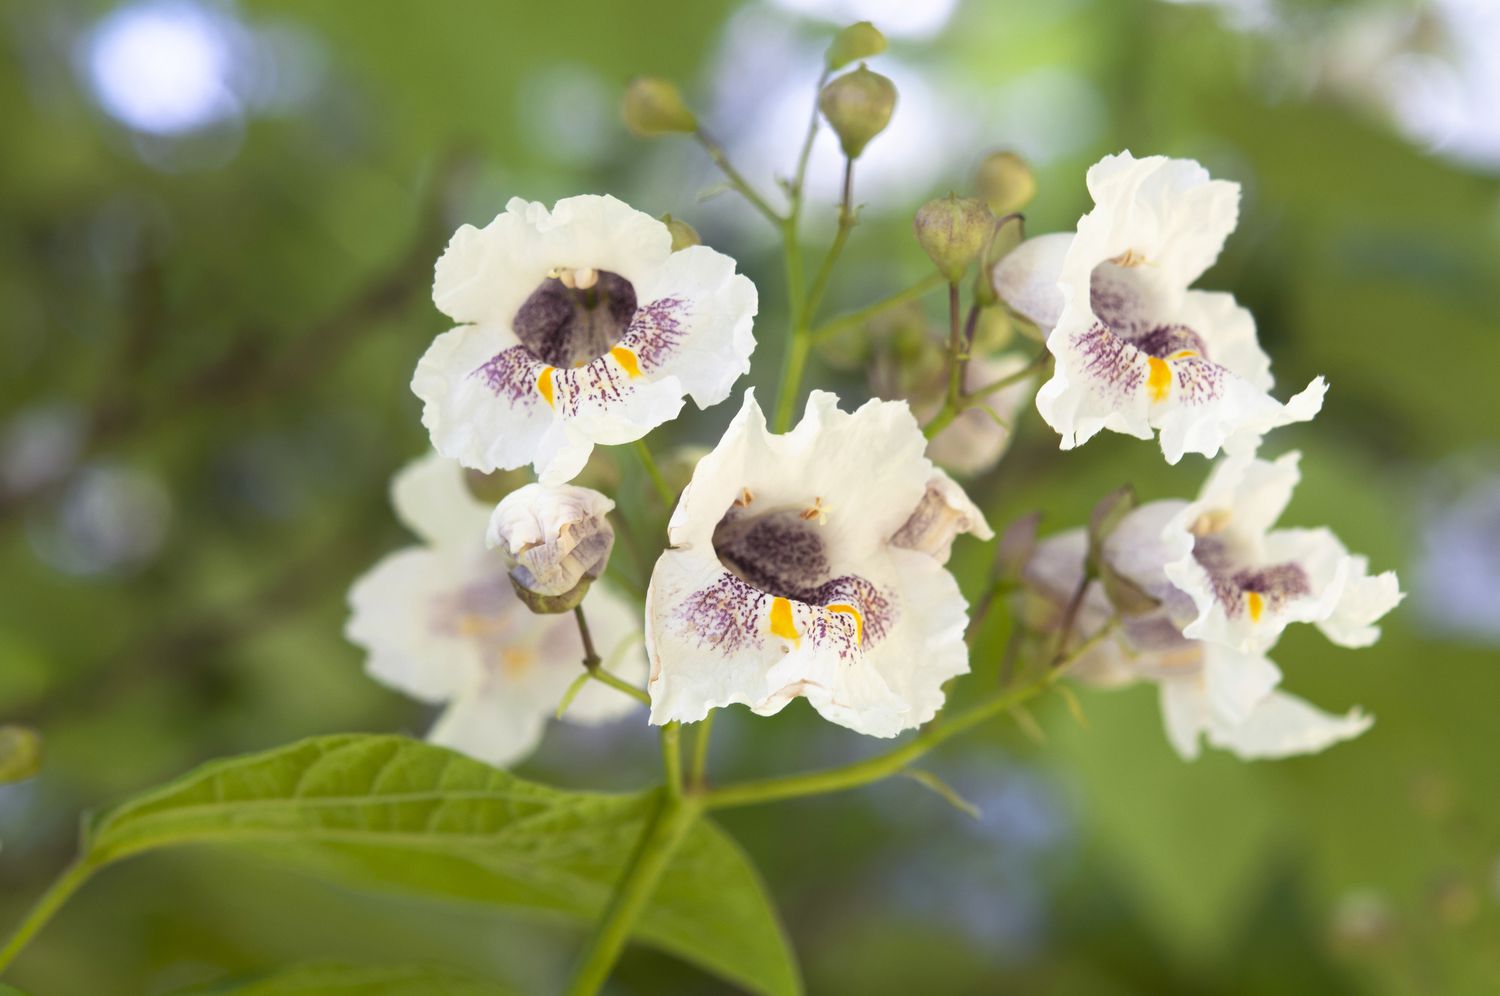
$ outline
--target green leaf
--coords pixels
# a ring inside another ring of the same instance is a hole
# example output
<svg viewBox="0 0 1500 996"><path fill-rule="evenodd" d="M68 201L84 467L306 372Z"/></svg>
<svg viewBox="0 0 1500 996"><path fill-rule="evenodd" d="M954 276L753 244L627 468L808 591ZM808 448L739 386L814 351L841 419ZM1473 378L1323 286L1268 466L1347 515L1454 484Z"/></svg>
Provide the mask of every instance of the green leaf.
<svg viewBox="0 0 1500 996"><path fill-rule="evenodd" d="M295 966L245 980L224 981L184 991L178 996L507 996L514 991L497 983L485 981L438 966L420 965L392 966L358 966L332 962L319 962Z"/></svg>
<svg viewBox="0 0 1500 996"><path fill-rule="evenodd" d="M611 794L568 792L529 782L442 748L395 736L340 735L315 738L259 754L213 762L97 817L85 833L85 859L99 865L148 850L192 843L246 846L311 872L428 895L506 906L522 912L592 922L601 912L653 808L653 793ZM636 937L759 993L778 994L801 991L795 961L758 875L732 840L709 822L699 821L685 838L636 927Z"/></svg>

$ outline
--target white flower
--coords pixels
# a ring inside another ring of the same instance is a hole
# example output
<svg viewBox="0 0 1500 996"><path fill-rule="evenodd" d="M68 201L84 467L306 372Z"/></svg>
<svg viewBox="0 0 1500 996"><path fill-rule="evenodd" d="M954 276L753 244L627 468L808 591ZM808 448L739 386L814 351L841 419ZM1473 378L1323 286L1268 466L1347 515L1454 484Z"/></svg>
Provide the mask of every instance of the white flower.
<svg viewBox="0 0 1500 996"><path fill-rule="evenodd" d="M447 704L428 739L495 765L508 765L532 751L567 688L578 677L585 652L572 615L538 616L529 611L515 595L503 557L485 546L489 509L468 494L459 465L433 454L402 470L392 485L397 514L423 542L389 555L358 580L350 591L351 614L345 635L368 652L366 671L379 681L422 701ZM592 635L607 666L628 681L642 682L646 669L640 646L640 616L603 584L594 586L585 603ZM593 682L583 688L564 716L569 721L591 724L612 720L636 708L630 699L611 689Z"/></svg>
<svg viewBox="0 0 1500 996"><path fill-rule="evenodd" d="M959 414L929 442L927 454L934 462L959 475L972 476L985 472L996 465L1009 447L1015 418L1033 391L1035 377L1023 379L1000 389L982 399L983 407L971 407ZM965 390L975 391L1001 379L1018 374L1029 362L1017 353L991 357L976 356L970 360L965 377Z"/></svg>
<svg viewBox="0 0 1500 996"><path fill-rule="evenodd" d="M589 195L560 200L550 214L542 204L515 199L488 227L460 227L436 267L434 303L461 326L437 338L418 364L411 387L424 402L423 420L438 451L476 469L514 468L532 462L543 484L563 483L579 473L595 444L630 443L678 414L687 395L702 409L725 400L735 380L749 370L757 296L752 282L736 273L734 260L700 245L672 252L670 234L665 224L610 197Z"/></svg>
<svg viewBox="0 0 1500 996"><path fill-rule="evenodd" d="M852 414L839 411L835 395L816 390L800 423L788 434L772 435L751 392L718 446L700 462L669 523L670 548L657 562L648 594L647 631L653 723L700 720L713 708L742 702L761 715L773 714L801 695L826 719L866 734L889 737L931 719L943 702L942 682L967 670L966 605L954 579L941 565L954 534L963 529L989 535L979 511L923 455L925 439L905 403L871 401Z"/></svg>
<svg viewBox="0 0 1500 996"><path fill-rule="evenodd" d="M1403 598L1394 571L1371 577L1367 558L1351 554L1329 529L1273 529L1300 478L1295 451L1272 462L1252 457L1227 458L1217 465L1197 500L1175 511L1162 527L1161 540L1171 557L1162 569L1167 580L1191 599L1193 612L1184 626L1185 635L1251 653L1269 650L1289 622L1313 622L1334 644L1363 648L1379 639L1377 621ZM1155 514L1165 516L1170 505Z"/></svg>
<svg viewBox="0 0 1500 996"><path fill-rule="evenodd" d="M1269 360L1257 344L1253 318L1229 294L1189 289L1215 259L1238 218L1239 185L1211 179L1198 163L1156 156L1138 160L1124 153L1103 159L1088 171L1087 184L1096 206L1078 222L1076 233L1048 235L1028 240L997 264L996 288L1009 305L1049 333L1046 345L1056 358L1055 374L1037 393L1037 410L1062 436L1063 449L1080 445L1105 428L1148 440L1157 430L1166 459L1175 464L1184 453L1252 452L1264 434L1275 427L1312 418L1321 407L1326 385L1321 377L1283 405L1270 396Z"/></svg>
<svg viewBox="0 0 1500 996"><path fill-rule="evenodd" d="M506 496L495 509L488 525L488 544L499 550L517 584L528 591L545 596L561 596L572 591L586 578L593 580L603 575L614 541L614 532L606 517L615 502L595 490L576 486L529 484Z"/></svg>
<svg viewBox="0 0 1500 996"><path fill-rule="evenodd" d="M1264 655L1185 637L1167 605L1146 614L1122 617L1115 629L1080 656L1068 674L1087 683L1110 688L1145 680L1158 684L1162 715L1170 743L1185 760L1198 757L1201 739L1246 759L1269 759L1316 752L1365 732L1374 721L1357 707L1342 715L1327 713L1280 689L1281 671ZM1087 538L1082 528L1044 539L1037 548L1024 573L1028 591L1039 596L1044 610L1030 612L1032 625L1059 627L1064 609L1083 580ZM1067 645L1077 647L1111 623L1115 614L1100 582L1092 579L1073 622Z"/></svg>

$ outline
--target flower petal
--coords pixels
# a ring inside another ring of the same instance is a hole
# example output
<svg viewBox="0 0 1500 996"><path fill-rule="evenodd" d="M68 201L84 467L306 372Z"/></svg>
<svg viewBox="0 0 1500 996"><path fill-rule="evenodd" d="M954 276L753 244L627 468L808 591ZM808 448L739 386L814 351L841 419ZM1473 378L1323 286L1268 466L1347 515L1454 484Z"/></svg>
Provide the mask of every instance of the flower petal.
<svg viewBox="0 0 1500 996"><path fill-rule="evenodd" d="M1045 335L1057 324L1063 308L1063 297L1059 282L1064 261L1073 238L1072 233L1051 233L1026 239L997 263L992 274L996 292L1009 307L1037 326Z"/></svg>
<svg viewBox="0 0 1500 996"><path fill-rule="evenodd" d="M1208 740L1213 745L1233 752L1244 760L1275 759L1319 752L1337 743L1359 736L1373 725L1373 718L1356 708L1342 715L1330 714L1293 695L1277 691L1266 696L1246 719L1236 724L1213 723L1207 729Z"/></svg>
<svg viewBox="0 0 1500 996"><path fill-rule="evenodd" d="M482 537L490 512L484 504L472 496L466 485L463 468L457 463L436 453L430 453L406 465L394 478L391 486L392 502L398 517L409 529L428 544L474 550L478 536Z"/></svg>

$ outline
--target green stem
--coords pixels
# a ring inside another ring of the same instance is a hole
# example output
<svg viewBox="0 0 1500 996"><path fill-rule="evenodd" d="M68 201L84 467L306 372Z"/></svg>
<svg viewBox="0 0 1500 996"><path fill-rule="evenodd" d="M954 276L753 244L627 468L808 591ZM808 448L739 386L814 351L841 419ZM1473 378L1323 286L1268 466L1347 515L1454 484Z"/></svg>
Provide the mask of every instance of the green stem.
<svg viewBox="0 0 1500 996"><path fill-rule="evenodd" d="M651 703L648 693L600 666L592 669L588 672L590 677L633 698L649 708Z"/></svg>
<svg viewBox="0 0 1500 996"><path fill-rule="evenodd" d="M707 762L712 728L715 712L711 709L703 720L697 725L693 747L689 784L695 789L701 789L706 783Z"/></svg>
<svg viewBox="0 0 1500 996"><path fill-rule="evenodd" d="M769 204L731 163L722 147L700 128L693 134L732 186L754 207L774 225L780 227L785 221Z"/></svg>
<svg viewBox="0 0 1500 996"><path fill-rule="evenodd" d="M815 341L825 340L846 329L864 324L885 311L918 299L945 282L942 273L934 271L917 283L899 292L860 309L835 317L812 331L811 336Z"/></svg>
<svg viewBox="0 0 1500 996"><path fill-rule="evenodd" d="M658 495L669 510L675 506L677 500L656 463L644 439L637 439L634 444L634 449L638 456Z"/></svg>
<svg viewBox="0 0 1500 996"><path fill-rule="evenodd" d="M30 909L22 921L0 949L0 972L4 971L15 959L32 938L42 929L78 888L86 882L96 868L94 864L84 859L79 859L67 867Z"/></svg>
<svg viewBox="0 0 1500 996"><path fill-rule="evenodd" d="M593 932L567 989L568 996L591 996L602 988L629 939L634 926L676 850L701 813L700 806L694 801L663 792L660 804L642 833L641 840Z"/></svg>
<svg viewBox="0 0 1500 996"><path fill-rule="evenodd" d="M1020 370L992 381L968 393L965 400L972 400L979 399L1034 376L1038 370L1050 360L1052 354L1044 349Z"/></svg>
<svg viewBox="0 0 1500 996"><path fill-rule="evenodd" d="M1018 706L1051 688L1066 672L1071 665L1113 632L1115 621L1111 620L1033 682L1019 688L1000 690L958 715L927 726L911 741L887 753L848 765L806 773L750 781L703 793L700 797L706 808L712 809L763 803L851 789L898 774L917 759L949 739Z"/></svg>
<svg viewBox="0 0 1500 996"><path fill-rule="evenodd" d="M847 158L836 235L821 263L813 283L805 298L800 296L800 250L796 249L795 215L784 231L788 264L789 290L789 305L793 319L777 400L773 431L786 432L790 425L812 341L811 330L812 319L831 278L832 272L856 220L852 202L852 178L853 160ZM796 253L797 287L792 286L792 265Z"/></svg>
<svg viewBox="0 0 1500 996"><path fill-rule="evenodd" d="M661 728L660 737L667 794L674 798L680 798L683 793L683 782L680 743L680 724L674 721L666 724Z"/></svg>

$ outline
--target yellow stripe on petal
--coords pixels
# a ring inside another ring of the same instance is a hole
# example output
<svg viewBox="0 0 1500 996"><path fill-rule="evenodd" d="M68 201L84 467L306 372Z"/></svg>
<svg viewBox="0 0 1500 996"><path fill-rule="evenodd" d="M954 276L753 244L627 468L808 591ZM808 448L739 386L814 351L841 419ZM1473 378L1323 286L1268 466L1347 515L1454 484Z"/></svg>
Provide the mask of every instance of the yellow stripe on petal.
<svg viewBox="0 0 1500 996"><path fill-rule="evenodd" d="M852 605L841 603L826 605L827 611L837 614L846 614L853 617L856 628L855 640L856 646L862 646L863 617L861 612Z"/></svg>
<svg viewBox="0 0 1500 996"><path fill-rule="evenodd" d="M799 643L800 636L795 627L790 601L784 597L774 597L771 605L769 621L771 633L777 637Z"/></svg>
<svg viewBox="0 0 1500 996"><path fill-rule="evenodd" d="M1259 622L1264 612L1265 602L1263 595L1258 592L1251 591L1246 593L1246 599L1248 611L1252 622Z"/></svg>
<svg viewBox="0 0 1500 996"><path fill-rule="evenodd" d="M550 407L554 407L554 390L553 377L555 368L547 365L538 376L536 386L538 391Z"/></svg>
<svg viewBox="0 0 1500 996"><path fill-rule="evenodd" d="M1156 357L1148 357L1149 370L1147 380L1147 388L1151 402L1162 402L1168 397L1172 383L1172 374L1171 369L1167 361Z"/></svg>
<svg viewBox="0 0 1500 996"><path fill-rule="evenodd" d="M621 346L615 346L610 349L610 354L631 378L639 377L641 373L637 356L631 349Z"/></svg>

